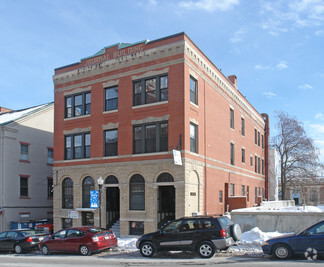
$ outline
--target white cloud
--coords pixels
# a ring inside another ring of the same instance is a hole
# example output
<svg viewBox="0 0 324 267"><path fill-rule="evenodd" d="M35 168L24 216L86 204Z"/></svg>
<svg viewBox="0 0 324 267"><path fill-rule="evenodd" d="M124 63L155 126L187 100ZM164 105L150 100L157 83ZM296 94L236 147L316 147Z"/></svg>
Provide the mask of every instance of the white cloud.
<svg viewBox="0 0 324 267"><path fill-rule="evenodd" d="M282 0L274 1L267 1L263 0L265 1L261 1L261 14L264 19L261 24L261 27L266 30L272 35L277 35L281 33L284 28L284 31L289 30L294 28L315 27L321 27L324 23L324 0L300 0L280 1ZM315 33L315 35L322 34L320 30Z"/></svg>
<svg viewBox="0 0 324 267"><path fill-rule="evenodd" d="M268 99L272 99L272 98L277 96L278 95L272 92L268 91L269 92L263 92L263 95L267 97Z"/></svg>
<svg viewBox="0 0 324 267"><path fill-rule="evenodd" d="M315 32L316 37L317 36L321 36L324 35L324 31L323 30L319 30Z"/></svg>
<svg viewBox="0 0 324 267"><path fill-rule="evenodd" d="M239 30L235 32L233 36L230 38L230 42L235 43L241 42L242 41L244 36L247 32L247 30L245 29L239 29Z"/></svg>
<svg viewBox="0 0 324 267"><path fill-rule="evenodd" d="M280 62L280 63L276 65L276 69L279 70L285 69L289 67L288 66L285 61L284 61Z"/></svg>
<svg viewBox="0 0 324 267"><path fill-rule="evenodd" d="M201 0L197 1L181 1L179 4L180 7L187 9L193 10L197 10L197 9L209 12L212 12L216 10L224 11L231 10L234 6L239 4L239 0Z"/></svg>
<svg viewBox="0 0 324 267"><path fill-rule="evenodd" d="M282 61L278 63L275 67L268 65L264 65L258 64L254 66L256 67L253 67L257 70L280 70L278 71L288 68L288 66L286 62L284 61Z"/></svg>
<svg viewBox="0 0 324 267"><path fill-rule="evenodd" d="M312 86L308 84L303 84L305 85L301 85L297 88L304 90L309 90L314 88Z"/></svg>
<svg viewBox="0 0 324 267"><path fill-rule="evenodd" d="M316 113L315 116L316 119L324 120L324 114L320 112L318 113Z"/></svg>

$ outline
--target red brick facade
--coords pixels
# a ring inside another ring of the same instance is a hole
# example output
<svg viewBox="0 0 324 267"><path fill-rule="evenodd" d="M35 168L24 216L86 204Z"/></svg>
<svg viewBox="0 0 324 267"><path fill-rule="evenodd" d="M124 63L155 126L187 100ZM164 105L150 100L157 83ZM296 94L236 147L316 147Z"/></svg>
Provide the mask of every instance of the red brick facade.
<svg viewBox="0 0 324 267"><path fill-rule="evenodd" d="M249 187L247 202L249 207L256 203L255 191L267 199L266 170L267 165L266 160L268 133L265 120L242 95L236 87L236 76L225 77L184 33L181 33L150 42L141 42L134 45L116 45L103 49L99 55L83 59L78 63L56 69L53 79L55 86L55 99L54 170L59 172L57 179L60 187L63 178L69 176L68 169L84 169L99 166L121 166L125 164L140 165L151 161L153 168L160 162L173 163L172 149L176 148L181 137L181 152L183 165L176 168L183 174L173 179L177 182L191 185L191 179L199 179L197 212L212 214L223 214L227 208L229 196L246 196ZM168 152L133 154L133 126L142 121L158 121L159 119L168 122ZM168 100L149 104L134 106L134 81L146 77L155 77L159 75L168 75ZM89 131L91 138L90 158L75 160L64 160L65 134ZM65 97L91 91L91 114L65 119L66 102ZM104 157L104 128L118 128L118 155L113 157ZM118 86L118 111L104 111L104 87ZM190 122L198 127L198 153L190 152ZM186 208L192 205L190 198L180 207L177 202L183 197L177 194L176 199L176 217L187 215ZM198 103L194 104L190 100L190 76L197 81ZM53 216L64 217L60 202L61 192L56 194L56 210ZM231 142L234 146L234 161L231 165ZM125 206L125 222L132 216ZM126 185L132 173L136 173L135 167L134 171L129 171L125 180ZM234 128L230 124L231 109L234 115ZM145 214L143 221L147 224L146 219L155 215ZM245 152L245 164L242 160L242 148ZM184 196L192 190L183 189ZM92 175L102 176L106 174L99 172ZM242 132L242 123L244 119L244 135ZM146 197L150 195L146 186ZM79 176L71 179L81 179ZM136 216L136 221L142 220ZM149 201L145 199L147 207ZM178 188L175 184L176 194ZM193 197L196 193L190 193ZM105 173L110 173L108 169Z"/></svg>

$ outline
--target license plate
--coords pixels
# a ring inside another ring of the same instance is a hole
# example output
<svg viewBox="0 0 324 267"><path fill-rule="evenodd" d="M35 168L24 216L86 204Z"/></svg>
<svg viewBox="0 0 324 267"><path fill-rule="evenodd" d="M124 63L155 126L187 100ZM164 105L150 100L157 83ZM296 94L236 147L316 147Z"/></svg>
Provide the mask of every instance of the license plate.
<svg viewBox="0 0 324 267"><path fill-rule="evenodd" d="M45 237L39 237L39 241L42 241L44 238Z"/></svg>
<svg viewBox="0 0 324 267"><path fill-rule="evenodd" d="M110 239L110 237L108 236L103 237L107 240L108 239Z"/></svg>

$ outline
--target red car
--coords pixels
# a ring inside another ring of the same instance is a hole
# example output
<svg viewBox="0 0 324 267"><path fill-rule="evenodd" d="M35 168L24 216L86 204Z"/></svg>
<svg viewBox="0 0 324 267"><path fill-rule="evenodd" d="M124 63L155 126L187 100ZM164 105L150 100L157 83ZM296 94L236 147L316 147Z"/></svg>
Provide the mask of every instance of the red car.
<svg viewBox="0 0 324 267"><path fill-rule="evenodd" d="M75 227L61 230L55 233L49 237L40 242L39 247L40 251L45 255L48 255L52 252L56 252L79 253L85 256L90 254L96 252L108 249L112 247L117 246L117 238L111 230L107 230L102 228L92 227Z"/></svg>

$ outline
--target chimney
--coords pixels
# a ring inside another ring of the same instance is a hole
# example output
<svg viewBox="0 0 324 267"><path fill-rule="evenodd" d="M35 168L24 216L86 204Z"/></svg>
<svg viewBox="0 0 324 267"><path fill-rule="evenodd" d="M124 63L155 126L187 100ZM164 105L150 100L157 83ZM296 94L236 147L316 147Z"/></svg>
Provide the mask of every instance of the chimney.
<svg viewBox="0 0 324 267"><path fill-rule="evenodd" d="M237 90L237 79L236 75L231 75L229 76L228 77L228 78Z"/></svg>

